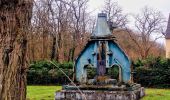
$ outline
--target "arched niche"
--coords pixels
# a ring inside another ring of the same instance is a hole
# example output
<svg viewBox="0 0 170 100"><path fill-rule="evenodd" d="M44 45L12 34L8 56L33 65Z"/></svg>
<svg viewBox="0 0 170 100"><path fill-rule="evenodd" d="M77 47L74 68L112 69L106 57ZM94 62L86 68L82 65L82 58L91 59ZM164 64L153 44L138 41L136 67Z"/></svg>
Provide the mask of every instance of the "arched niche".
<svg viewBox="0 0 170 100"><path fill-rule="evenodd" d="M109 68L107 70L107 74L112 78L110 79L115 79L119 82L122 82L122 69L120 65L116 64L113 65Z"/></svg>
<svg viewBox="0 0 170 100"><path fill-rule="evenodd" d="M97 71L95 67L94 67L90 64L89 64L84 67L86 71L87 75L87 80L90 79L94 79L97 73Z"/></svg>

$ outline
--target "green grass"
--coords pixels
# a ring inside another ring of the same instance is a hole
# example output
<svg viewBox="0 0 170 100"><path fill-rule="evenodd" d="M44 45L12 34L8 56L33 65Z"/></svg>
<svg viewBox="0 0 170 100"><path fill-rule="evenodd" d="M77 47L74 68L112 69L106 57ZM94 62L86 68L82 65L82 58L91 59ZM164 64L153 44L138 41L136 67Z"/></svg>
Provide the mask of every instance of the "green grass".
<svg viewBox="0 0 170 100"><path fill-rule="evenodd" d="M55 91L60 90L61 88L61 86L28 86L27 89L27 100L54 100L54 95ZM170 89L146 89L146 95L143 99L142 97L142 100L170 100Z"/></svg>
<svg viewBox="0 0 170 100"><path fill-rule="evenodd" d="M144 90L146 91L146 95L143 99L142 97L142 100L170 100L170 89L148 89Z"/></svg>
<svg viewBox="0 0 170 100"><path fill-rule="evenodd" d="M54 97L55 91L60 90L61 90L62 87L60 86L27 86L27 100L54 100Z"/></svg>

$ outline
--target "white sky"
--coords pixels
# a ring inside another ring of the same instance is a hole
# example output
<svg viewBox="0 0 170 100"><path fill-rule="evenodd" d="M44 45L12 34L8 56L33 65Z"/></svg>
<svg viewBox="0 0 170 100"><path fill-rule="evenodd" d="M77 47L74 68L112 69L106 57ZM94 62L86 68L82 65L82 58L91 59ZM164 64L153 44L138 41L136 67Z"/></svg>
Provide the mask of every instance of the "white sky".
<svg viewBox="0 0 170 100"><path fill-rule="evenodd" d="M113 1L118 2L118 5L123 8L123 12L126 13L135 14L140 12L141 8L145 7L143 6L148 6L152 8L162 12L165 18L168 20L169 15L170 11L170 0L115 0ZM93 14L97 15L97 13L101 12L101 9L104 3L104 0L91 0L89 1L90 11L94 11ZM164 39L160 39L159 42L164 44Z"/></svg>
<svg viewBox="0 0 170 100"><path fill-rule="evenodd" d="M165 16L166 17L168 17L170 12L170 0L115 0L113 1L118 2L118 5L122 7L124 12L127 13L136 13L140 12L141 8L142 8L147 5L148 6L152 8L157 9L157 10L162 12ZM96 13L100 12L101 10L102 5L103 7L104 1L105 0L91 0L89 1L89 5L91 9L91 10L95 10Z"/></svg>

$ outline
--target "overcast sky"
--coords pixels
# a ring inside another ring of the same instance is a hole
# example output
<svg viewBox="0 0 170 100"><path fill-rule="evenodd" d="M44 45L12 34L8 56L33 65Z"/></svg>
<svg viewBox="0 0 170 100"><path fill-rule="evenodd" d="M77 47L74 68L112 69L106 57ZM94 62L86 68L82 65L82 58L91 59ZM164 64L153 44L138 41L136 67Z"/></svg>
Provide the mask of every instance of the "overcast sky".
<svg viewBox="0 0 170 100"><path fill-rule="evenodd" d="M113 0L118 3L118 5L122 8L124 13L133 14L139 13L144 6L148 6L152 8L162 12L165 18L168 20L169 15L170 11L170 0ZM89 1L90 11L94 11L93 14L96 15L98 15L96 14L102 11L101 9L103 5L105 0L91 0ZM164 44L165 44L165 43L164 39L159 39L159 43ZM129 24L132 24L133 20L129 20L132 22ZM132 26L134 25L129 25Z"/></svg>
<svg viewBox="0 0 170 100"><path fill-rule="evenodd" d="M140 12L141 8L142 8L147 5L148 6L152 8L157 9L157 10L162 12L166 18L167 16L168 18L170 11L170 0L113 0L119 3L117 4L119 5L124 9L122 10L126 13L136 13ZM92 10L96 10L96 13L100 12L101 10L102 5L104 4L104 0L91 0L89 1L89 5L91 9Z"/></svg>

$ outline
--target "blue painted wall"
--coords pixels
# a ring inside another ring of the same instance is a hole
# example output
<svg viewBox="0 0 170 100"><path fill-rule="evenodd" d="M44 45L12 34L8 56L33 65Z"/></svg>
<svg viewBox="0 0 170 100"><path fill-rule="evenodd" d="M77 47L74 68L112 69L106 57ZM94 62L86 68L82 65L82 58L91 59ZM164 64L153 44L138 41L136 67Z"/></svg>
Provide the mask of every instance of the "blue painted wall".
<svg viewBox="0 0 170 100"><path fill-rule="evenodd" d="M87 81L87 74L85 66L90 65L92 67L97 68L97 58L98 48L100 41L101 40L96 40L94 41L90 41L85 47L76 60L75 64L76 72L76 80L81 83L86 83ZM105 41L106 47L106 68L109 68L113 66L113 65L117 65L121 67L122 71L122 81L126 83L130 80L130 61L126 55L120 47L113 41L109 40L110 41Z"/></svg>

